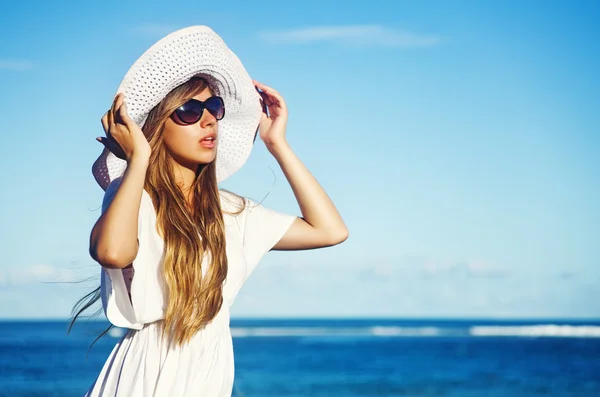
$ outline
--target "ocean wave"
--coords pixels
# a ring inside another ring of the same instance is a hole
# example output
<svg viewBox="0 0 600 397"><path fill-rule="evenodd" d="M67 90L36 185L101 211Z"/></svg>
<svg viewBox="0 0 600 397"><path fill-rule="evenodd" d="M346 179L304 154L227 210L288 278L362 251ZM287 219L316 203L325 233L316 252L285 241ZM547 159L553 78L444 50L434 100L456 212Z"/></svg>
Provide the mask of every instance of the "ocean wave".
<svg viewBox="0 0 600 397"><path fill-rule="evenodd" d="M231 333L234 338L257 337L552 337L575 338L600 338L600 325L573 325L539 324L537 325L495 325L451 326L442 327L436 326L375 326L353 327L302 327L268 326L231 327ZM107 334L118 339L124 335L125 329L113 328Z"/></svg>
<svg viewBox="0 0 600 397"><path fill-rule="evenodd" d="M371 327L358 327L354 328L334 327L232 327L231 331L233 337L259 337L282 336L291 337L314 336L321 337L336 336L341 337L345 336L352 337L390 337L427 336L441 336L445 329L436 327L411 327L389 326L373 326Z"/></svg>
<svg viewBox="0 0 600 397"><path fill-rule="evenodd" d="M336 337L569 337L592 338L600 337L600 326L594 325L565 325L541 324L539 325L523 325L515 326L505 325L458 327L436 327L432 326L422 327L380 326L349 328L335 327L232 327L231 331L233 337Z"/></svg>
<svg viewBox="0 0 600 397"><path fill-rule="evenodd" d="M518 326L474 326L469 329L469 334L473 336L504 336L527 337L582 337L586 338L593 337L600 337L600 326L584 325L568 325L540 324L542 325Z"/></svg>

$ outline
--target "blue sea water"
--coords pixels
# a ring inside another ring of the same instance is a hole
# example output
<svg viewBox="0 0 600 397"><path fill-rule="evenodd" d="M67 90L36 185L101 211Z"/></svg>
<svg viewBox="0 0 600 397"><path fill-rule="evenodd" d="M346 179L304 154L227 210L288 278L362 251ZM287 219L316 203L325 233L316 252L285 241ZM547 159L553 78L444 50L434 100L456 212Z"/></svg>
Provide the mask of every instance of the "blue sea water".
<svg viewBox="0 0 600 397"><path fill-rule="evenodd" d="M256 397L276 396L287 397L313 396L350 397L392 396L425 397L575 396L580 397L600 396L600 322L522 321L458 321L367 319L355 320L250 320L232 319L236 363L236 377L233 396ZM124 331L116 328L97 342L85 358L89 345L109 324L105 322L78 322L70 335L66 335L67 321L0 321L0 396L20 397L25 396L82 396L95 379L111 350Z"/></svg>

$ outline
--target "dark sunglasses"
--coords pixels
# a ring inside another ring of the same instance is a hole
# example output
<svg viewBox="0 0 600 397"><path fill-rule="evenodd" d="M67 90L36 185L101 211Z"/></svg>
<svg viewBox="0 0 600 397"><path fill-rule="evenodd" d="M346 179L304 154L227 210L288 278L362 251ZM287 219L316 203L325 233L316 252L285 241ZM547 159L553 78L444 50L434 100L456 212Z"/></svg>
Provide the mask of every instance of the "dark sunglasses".
<svg viewBox="0 0 600 397"><path fill-rule="evenodd" d="M175 110L173 114L176 118L176 121L179 121L183 124L193 124L197 122L201 119L204 109L207 109L217 120L221 120L225 114L225 106L222 98L218 96L212 96L203 102L195 99L190 100Z"/></svg>

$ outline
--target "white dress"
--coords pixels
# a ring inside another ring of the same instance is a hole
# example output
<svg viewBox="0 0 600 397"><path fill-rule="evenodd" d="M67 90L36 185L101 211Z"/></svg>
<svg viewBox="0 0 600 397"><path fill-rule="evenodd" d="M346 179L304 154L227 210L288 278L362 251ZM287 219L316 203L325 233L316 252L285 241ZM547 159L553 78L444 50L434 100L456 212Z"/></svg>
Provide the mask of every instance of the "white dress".
<svg viewBox="0 0 600 397"><path fill-rule="evenodd" d="M156 229L156 213L150 196L144 191L141 200L138 229L139 251L133 263L134 274L129 290L121 269L101 269L101 292L103 308L108 319L113 325L130 329L116 345L107 360L96 381L84 397L108 396L131 397L176 397L180 396L231 397L234 377L234 361L232 340L230 330L230 309L241 287L260 260L280 239L290 227L296 216L280 213L264 207L248 199L246 209L237 216L224 213L228 275L223 287L223 305L217 316L184 347L168 347L159 336L159 321L164 318L166 291L161 269L164 244ZM221 192L221 203L223 210L234 212L235 202L227 192ZM119 185L116 181L107 188L103 205L103 211L107 208Z"/></svg>

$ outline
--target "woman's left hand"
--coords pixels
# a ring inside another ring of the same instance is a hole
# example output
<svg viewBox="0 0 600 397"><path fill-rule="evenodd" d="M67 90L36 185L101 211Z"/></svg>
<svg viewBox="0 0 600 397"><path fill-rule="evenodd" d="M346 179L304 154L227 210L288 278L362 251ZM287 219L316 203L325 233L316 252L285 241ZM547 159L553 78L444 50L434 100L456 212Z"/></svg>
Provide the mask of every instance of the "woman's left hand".
<svg viewBox="0 0 600 397"><path fill-rule="evenodd" d="M286 139L285 135L288 116L288 110L285 101L279 92L253 79L254 84L262 98L261 103L263 107L263 111L259 125L260 137L268 148L274 147L285 143ZM268 108L269 115L265 112Z"/></svg>

